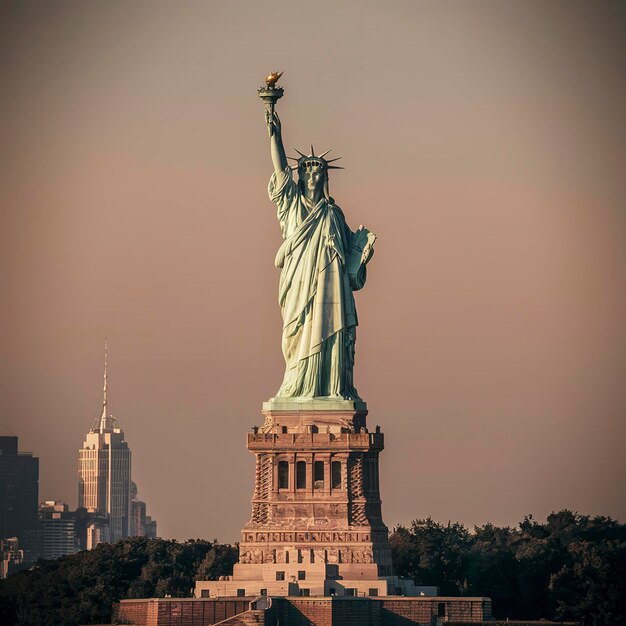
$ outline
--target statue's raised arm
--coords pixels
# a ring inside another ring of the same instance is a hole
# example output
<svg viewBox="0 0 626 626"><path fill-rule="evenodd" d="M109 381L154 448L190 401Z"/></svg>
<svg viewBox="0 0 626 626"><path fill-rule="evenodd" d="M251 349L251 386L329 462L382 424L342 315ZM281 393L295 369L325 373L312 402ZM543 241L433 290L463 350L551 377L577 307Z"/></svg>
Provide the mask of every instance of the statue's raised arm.
<svg viewBox="0 0 626 626"><path fill-rule="evenodd" d="M270 139L271 150L271 154L275 172L277 177L284 172L287 166L287 160L282 139L280 119L275 111L275 103L282 97L284 92L282 88L277 85L277 82L282 75L282 72L270 72L265 80L265 86L259 88L258 94L265 104L265 119Z"/></svg>
<svg viewBox="0 0 626 626"><path fill-rule="evenodd" d="M280 120L276 111L266 111L265 113L270 139L271 156L274 168L277 175L281 174L287 166L287 159L282 138L282 129Z"/></svg>

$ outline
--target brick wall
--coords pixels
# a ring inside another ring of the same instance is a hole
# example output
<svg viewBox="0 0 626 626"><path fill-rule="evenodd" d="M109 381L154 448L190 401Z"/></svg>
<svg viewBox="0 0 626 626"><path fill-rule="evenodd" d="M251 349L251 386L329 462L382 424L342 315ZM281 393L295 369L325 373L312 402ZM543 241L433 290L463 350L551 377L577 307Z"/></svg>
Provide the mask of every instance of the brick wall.
<svg viewBox="0 0 626 626"><path fill-rule="evenodd" d="M545 620L535 621L528 621L520 620L516 621L508 620L510 621L502 620L488 620L490 621L477 622L462 622L460 621L446 622L444 626L524 626L548 626L552 625L559 626L581 626L580 622L557 622Z"/></svg>
<svg viewBox="0 0 626 626"><path fill-rule="evenodd" d="M341 601L333 603L333 625L366 626L381 626L380 604L376 602L372 602L369 598L351 598L349 602Z"/></svg>
<svg viewBox="0 0 626 626"><path fill-rule="evenodd" d="M408 626L408 624L418 624L430 626L434 618L442 611L448 619L463 620L471 625L480 622L489 617L489 600L481 598L411 598L389 597L352 598L343 597L303 599L305 598L274 599L272 610L272 619L278 618L281 624L292 626Z"/></svg>
<svg viewBox="0 0 626 626"><path fill-rule="evenodd" d="M430 626L436 616L443 614L447 620L461 625L481 623L490 617L489 600L484 598L433 598L371 597L340 597L301 598L273 598L271 610L265 611L249 611L249 603L254 598L212 598L124 600L118 606L116 614L120 623L129 622L139 626L209 626L236 616L229 624L262 624L272 626L287 624L291 626L407 626L411 624Z"/></svg>
<svg viewBox="0 0 626 626"><path fill-rule="evenodd" d="M118 603L113 606L112 616L113 618L113 623L147 624L148 618L148 612L149 600L141 600L141 601L130 603Z"/></svg>
<svg viewBox="0 0 626 626"><path fill-rule="evenodd" d="M281 624L287 624L290 626L332 626L332 602L331 598L321 598L317 599L306 600L292 599L274 599L272 608L273 618Z"/></svg>
<svg viewBox="0 0 626 626"><path fill-rule="evenodd" d="M440 597L424 598L381 597L371 601L380 603L381 626L399 626L408 622L420 624L431 624L433 618L439 616L444 617L449 621L461 621L469 623L477 623L490 618L490 601L485 598Z"/></svg>
<svg viewBox="0 0 626 626"><path fill-rule="evenodd" d="M209 626L247 611L252 598L222 599L196 599L164 598L158 599L124 600L117 605L114 610L114 618L120 623L129 623L139 626Z"/></svg>

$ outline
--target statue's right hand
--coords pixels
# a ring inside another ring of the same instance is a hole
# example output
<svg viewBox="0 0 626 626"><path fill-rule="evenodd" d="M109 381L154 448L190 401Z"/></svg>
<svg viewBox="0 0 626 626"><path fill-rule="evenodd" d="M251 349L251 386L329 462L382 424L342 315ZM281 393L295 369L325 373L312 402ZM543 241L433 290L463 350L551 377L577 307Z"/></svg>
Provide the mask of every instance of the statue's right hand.
<svg viewBox="0 0 626 626"><path fill-rule="evenodd" d="M274 129L277 133L281 133L281 122L279 117L275 110L273 112L272 118L270 123L273 125Z"/></svg>
<svg viewBox="0 0 626 626"><path fill-rule="evenodd" d="M268 132L270 138L272 159L275 171L278 174L283 173L288 164L282 141L281 130L281 123L279 118L275 111L270 109L271 110L266 110L266 117Z"/></svg>
<svg viewBox="0 0 626 626"><path fill-rule="evenodd" d="M275 111L265 110L265 118L267 126L269 131L270 137L276 134L280 135L281 127L281 123L279 118Z"/></svg>

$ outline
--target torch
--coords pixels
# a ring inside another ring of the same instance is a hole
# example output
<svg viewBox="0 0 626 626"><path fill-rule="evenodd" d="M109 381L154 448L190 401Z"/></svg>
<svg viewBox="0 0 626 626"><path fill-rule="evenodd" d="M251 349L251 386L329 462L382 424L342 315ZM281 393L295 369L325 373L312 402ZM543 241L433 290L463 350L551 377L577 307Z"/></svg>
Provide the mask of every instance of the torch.
<svg viewBox="0 0 626 626"><path fill-rule="evenodd" d="M274 114L274 107L277 101L284 95L284 89L276 84L284 72L272 72L266 77L265 81L266 85L259 88L258 93L259 97L265 102L266 118L268 125L268 133L271 138L273 131L273 126L270 124Z"/></svg>

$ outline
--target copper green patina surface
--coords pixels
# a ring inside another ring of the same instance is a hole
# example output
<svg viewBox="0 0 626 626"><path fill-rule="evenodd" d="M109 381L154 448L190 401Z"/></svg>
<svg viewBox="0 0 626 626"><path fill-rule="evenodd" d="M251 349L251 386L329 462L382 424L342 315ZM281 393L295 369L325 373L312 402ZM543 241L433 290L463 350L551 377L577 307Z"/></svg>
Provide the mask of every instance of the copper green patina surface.
<svg viewBox="0 0 626 626"><path fill-rule="evenodd" d="M310 154L299 153L294 166L288 165L282 138L281 123L272 103L265 111L274 170L269 183L269 196L276 206L283 242L276 255L275 264L281 271L278 298L283 321L282 348L286 366L283 380L273 402L304 402L323 399L358 401L360 398L353 381L356 329L358 321L353 292L363 287L366 280L366 266L373 254L374 234L360 226L355 232L349 228L342 210L329 194L328 170L339 168L330 164L337 159L325 159L326 152L318 156L311 145Z"/></svg>

